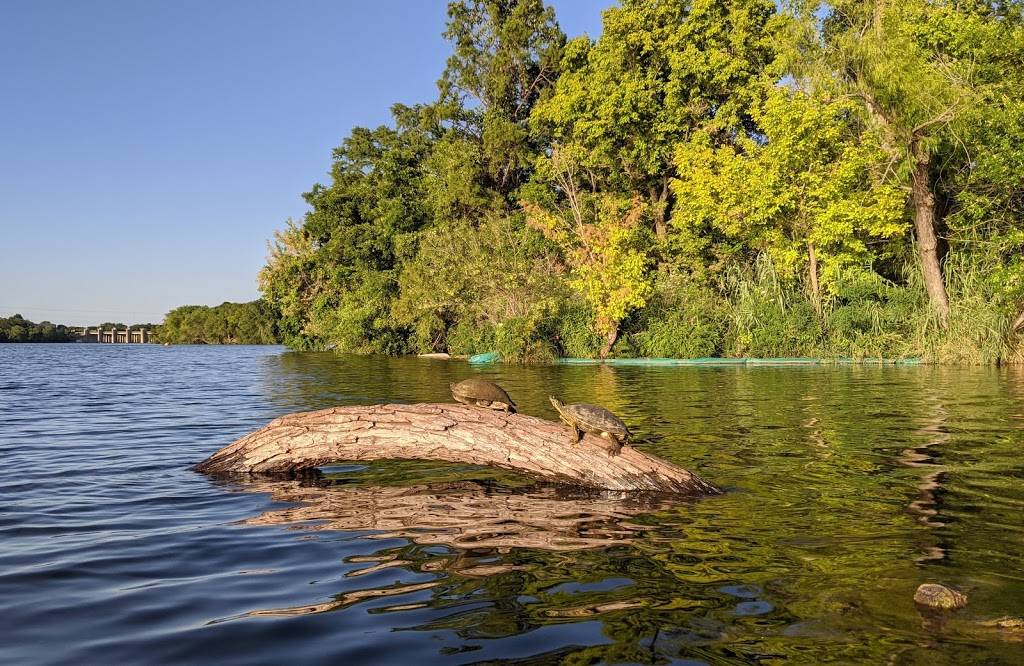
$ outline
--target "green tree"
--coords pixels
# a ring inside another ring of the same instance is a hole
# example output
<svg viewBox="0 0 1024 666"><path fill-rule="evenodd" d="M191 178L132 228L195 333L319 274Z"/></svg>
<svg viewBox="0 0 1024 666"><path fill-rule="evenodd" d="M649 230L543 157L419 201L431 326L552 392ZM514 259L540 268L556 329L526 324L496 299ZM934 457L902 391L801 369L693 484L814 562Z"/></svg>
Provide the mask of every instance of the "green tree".
<svg viewBox="0 0 1024 666"><path fill-rule="evenodd" d="M453 52L438 84L440 93L439 110L456 138L474 147L475 156L486 179L482 184L503 196L508 196L527 179L536 156L544 148L543 137L532 130L528 122L535 104L545 98L558 77L565 37L555 19L554 11L540 0L462 0L449 3L447 29L443 35L453 43Z"/></svg>
<svg viewBox="0 0 1024 666"><path fill-rule="evenodd" d="M819 263L825 261L828 283L836 279L843 268L851 264L869 265L871 257L867 242L894 237L902 232L903 197L897 186L881 183L884 152L865 138L851 115L851 101L822 102L799 91L775 87L751 113L763 133L757 139L744 137L734 144L716 148L704 134L679 146L676 157L681 176L672 183L677 197L687 203L677 208L672 220L688 241L679 245L699 254L699 260L721 264L753 260L757 254L766 253L783 278L805 276L816 311L822 315Z"/></svg>
<svg viewBox="0 0 1024 666"><path fill-rule="evenodd" d="M803 63L795 71L820 92L857 99L888 155L888 169L892 179L906 187L923 279L933 310L944 326L949 316L949 300L941 266L940 234L944 231L947 202L938 199L944 172L954 171L971 159L960 137L967 131L966 121L977 118L974 111L1004 88L1004 69L1020 57L1020 3L985 2L981 0L936 3L927 0L885 1L840 0L829 3L821 32L807 31L813 37L801 43ZM817 21L814 16L807 16L806 23Z"/></svg>
<svg viewBox="0 0 1024 666"><path fill-rule="evenodd" d="M676 174L675 149L700 127L718 142L729 142L737 135L754 130L748 109L760 89L756 84L773 57L773 3L769 0L719 0L706 2L629 0L604 12L602 35L595 43L584 35L567 44L562 74L550 99L540 102L534 114L534 123L550 132L554 140L580 156L579 166L591 189L645 198L657 238L665 240L672 201L670 183Z"/></svg>
<svg viewBox="0 0 1024 666"><path fill-rule="evenodd" d="M193 305L181 306L170 311L156 331L157 338L162 342L177 344L273 344L281 341L277 332L277 315L267 303L261 299L246 303L236 303L226 302L214 307Z"/></svg>
<svg viewBox="0 0 1024 666"><path fill-rule="evenodd" d="M651 288L648 273L651 261L647 233L641 224L647 212L645 204L638 198L631 200L609 193L587 191L577 160L578 155L557 147L541 165L539 174L558 185L560 196L550 196L531 188L533 198L522 201L530 224L541 231L559 247L571 270L570 285L583 296L595 314L596 331L605 341L599 355L606 357L619 336L621 323L631 312L644 306Z"/></svg>
<svg viewBox="0 0 1024 666"><path fill-rule="evenodd" d="M282 313L284 337L289 344L305 348L338 345L346 351L401 352L404 333L392 325L389 306L397 294L397 278L401 263L415 254L417 233L430 223L423 186L423 163L437 134L428 108L396 105L393 109L396 127L356 128L334 153L331 186L316 185L304 196L312 209L299 224L292 223L275 237L268 261L260 276L261 289L271 306Z"/></svg>

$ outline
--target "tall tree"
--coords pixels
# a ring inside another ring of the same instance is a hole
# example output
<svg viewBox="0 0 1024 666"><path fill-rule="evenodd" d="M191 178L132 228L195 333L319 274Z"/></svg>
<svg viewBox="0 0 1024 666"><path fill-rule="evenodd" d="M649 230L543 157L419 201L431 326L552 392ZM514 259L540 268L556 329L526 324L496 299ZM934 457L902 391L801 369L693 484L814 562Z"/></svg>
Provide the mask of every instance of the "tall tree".
<svg viewBox="0 0 1024 666"><path fill-rule="evenodd" d="M621 6L605 10L602 34L595 43L586 36L570 41L554 96L538 104L535 123L551 132L555 141L567 146L579 146L585 156L579 165L591 188L645 198L656 237L664 240L672 201L669 185L677 170L673 158L676 145L687 140L696 128L706 128L720 143L754 130L747 111L757 88L753 85L773 57L772 22L774 7L772 0L667 0L661 1L625 0Z"/></svg>
<svg viewBox="0 0 1024 666"><path fill-rule="evenodd" d="M438 108L458 137L476 146L490 187L506 197L525 181L536 155L543 147L543 138L530 130L528 120L535 104L546 96L558 77L565 37L556 21L554 11L540 0L459 0L448 5L449 21L444 36L452 41L454 49L439 83L440 99Z"/></svg>
<svg viewBox="0 0 1024 666"><path fill-rule="evenodd" d="M700 251L697 260L709 264L752 260L757 253L767 253L782 277L804 275L818 316L822 315L821 261L833 277L845 264L870 262L867 242L892 237L902 232L903 200L898 187L881 183L883 154L878 145L865 140L848 99L824 103L799 91L775 86L752 113L763 133L757 139L743 138L734 144L714 148L705 136L681 145L676 155L680 176L672 183L677 196L687 204L678 208L671 221L690 241L679 246Z"/></svg>
<svg viewBox="0 0 1024 666"><path fill-rule="evenodd" d="M282 314L282 329L288 343L301 347L321 347L331 343L349 351L403 351L403 332L395 329L389 308L397 293L400 264L415 254L418 231L430 224L425 193L423 163L439 133L430 107L394 106L395 127L355 128L335 152L330 185L316 185L304 197L312 209L299 225L293 224L277 235L266 266L259 276L265 298Z"/></svg>
<svg viewBox="0 0 1024 666"><path fill-rule="evenodd" d="M966 0L962 2L934 2L927 0L838 0L815 10L804 19L815 23L820 12L825 12L820 46L804 44L811 66L797 71L816 88L859 100L888 154L890 175L906 186L925 287L932 307L941 324L947 323L950 307L941 264L940 235L944 228L945 205L937 197L942 170L969 158L959 137L965 132L964 122L1003 76L993 65L999 58L992 46L1014 37L1001 16L1005 3Z"/></svg>

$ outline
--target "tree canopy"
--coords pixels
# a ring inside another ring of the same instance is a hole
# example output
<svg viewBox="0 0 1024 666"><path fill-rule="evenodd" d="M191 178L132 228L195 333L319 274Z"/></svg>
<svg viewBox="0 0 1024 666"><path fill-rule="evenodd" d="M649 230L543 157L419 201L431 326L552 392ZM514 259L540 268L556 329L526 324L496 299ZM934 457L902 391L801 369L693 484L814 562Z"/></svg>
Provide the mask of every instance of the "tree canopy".
<svg viewBox="0 0 1024 666"><path fill-rule="evenodd" d="M74 334L70 328L60 324L54 324L48 321L37 323L24 319L19 313L5 318L0 317L0 343L53 342L70 342L74 340Z"/></svg>
<svg viewBox="0 0 1024 666"><path fill-rule="evenodd" d="M604 11L601 36L566 39L552 9L539 0L458 0L450 3L445 35L453 47L434 100L392 108L392 123L376 128L354 128L335 151L328 184L315 184L305 196L311 211L278 232L259 280L284 342L295 347L374 353L501 351L509 360L542 360L558 355L747 355L910 356L978 362L1018 359L1024 308L1024 10L1022 2L962 1L799 0L780 6L770 0L626 0Z"/></svg>
<svg viewBox="0 0 1024 666"><path fill-rule="evenodd" d="M275 314L263 299L245 303L223 303L217 306L186 305L173 309L167 314L163 323L154 332L156 341L174 344L272 344L279 341Z"/></svg>

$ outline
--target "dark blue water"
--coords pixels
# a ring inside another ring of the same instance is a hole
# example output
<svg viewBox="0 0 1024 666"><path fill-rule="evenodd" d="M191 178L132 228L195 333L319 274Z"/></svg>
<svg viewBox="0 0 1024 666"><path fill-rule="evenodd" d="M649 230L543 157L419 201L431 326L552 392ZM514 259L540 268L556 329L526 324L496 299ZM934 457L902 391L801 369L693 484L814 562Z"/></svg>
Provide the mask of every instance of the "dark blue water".
<svg viewBox="0 0 1024 666"><path fill-rule="evenodd" d="M645 368L495 366L483 372L505 384L525 412L553 417L547 394L605 404L624 416L644 447L729 488L725 497L670 505L591 496L532 484L487 470L412 463L333 466L321 478L290 480L216 480L191 472L188 466L280 414L340 404L447 399L447 384L475 372L464 363L289 353L273 347L180 347L89 345L0 345L0 664L246 663L775 663L1024 664L1024 634L986 625L995 618L1024 615L1024 373L990 368ZM916 585L932 580L961 586L972 599L967 609L945 618L924 617L911 602Z"/></svg>

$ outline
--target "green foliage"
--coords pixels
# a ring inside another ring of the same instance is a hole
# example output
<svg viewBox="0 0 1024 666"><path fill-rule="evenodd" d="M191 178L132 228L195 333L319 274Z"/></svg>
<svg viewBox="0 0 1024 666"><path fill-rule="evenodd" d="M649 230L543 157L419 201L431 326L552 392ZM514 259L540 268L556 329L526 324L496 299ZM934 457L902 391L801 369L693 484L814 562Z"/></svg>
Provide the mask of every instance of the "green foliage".
<svg viewBox="0 0 1024 666"><path fill-rule="evenodd" d="M883 278L873 271L854 267L845 269L835 276L832 298L826 317L826 327L829 335L826 347L830 355L881 358L898 358L914 354L913 346L909 344L921 324L920 317L927 314L926 294L919 281L908 286L900 286Z"/></svg>
<svg viewBox="0 0 1024 666"><path fill-rule="evenodd" d="M503 335L502 328L506 321L536 322L547 317L559 299L561 287L552 250L539 233L525 226L520 216L491 215L476 227L467 223L441 224L422 235L417 255L405 264L400 280L400 296L394 304L394 319L414 331L412 341L414 349L420 353L447 349L461 354L472 339L474 349L489 336L468 336L464 328L471 325L484 331L496 331L498 339L510 344L511 331L534 331L528 326L516 325ZM458 346L453 350L448 331L461 325L462 331L457 335ZM505 358L518 358L518 353Z"/></svg>
<svg viewBox="0 0 1024 666"><path fill-rule="evenodd" d="M722 267L766 252L782 277L792 280L808 274L810 248L814 249L828 287L836 270L869 257L868 242L896 236L905 230L902 218L905 197L898 188L882 182L879 166L885 162L881 148L864 140L852 118L852 105L846 100L824 103L796 91L776 87L751 111L763 134L758 139L744 138L731 145L714 148L707 134L680 145L675 156L682 175L673 182L674 193L688 205L677 207L672 222L681 231L680 248L684 257L687 250L699 250L698 262Z"/></svg>
<svg viewBox="0 0 1024 666"><path fill-rule="evenodd" d="M690 358L721 356L725 350L723 345L728 324L729 309L726 301L719 293L680 274L666 274L659 277L649 307L645 309L636 329L631 335L633 342L641 355L651 357Z"/></svg>
<svg viewBox="0 0 1024 666"><path fill-rule="evenodd" d="M64 325L56 324L46 321L35 323L25 319L19 313L5 318L0 317L0 343L23 343L70 342L75 340L74 332Z"/></svg>
<svg viewBox="0 0 1024 666"><path fill-rule="evenodd" d="M559 247L572 272L569 285L583 297L594 313L596 332L607 339L601 353L606 356L618 335L621 322L634 310L643 307L650 289L648 271L650 264L648 232L640 224L646 209L639 201L627 202L610 195L590 195L572 190L575 167L556 150L550 161L556 182L564 183L567 199L564 204L546 207L527 201L523 202L530 225L540 230Z"/></svg>
<svg viewBox="0 0 1024 666"><path fill-rule="evenodd" d="M214 307L191 305L182 306L172 310L166 315L163 323L154 332L156 341L174 344L274 344L280 342L276 324L276 315L265 300L261 299L246 303L234 303L226 302Z"/></svg>
<svg viewBox="0 0 1024 666"><path fill-rule="evenodd" d="M728 342L730 355L744 357L770 357L815 356L821 348L821 326L811 303L799 293L789 290L766 257L761 257L752 269L735 269L726 279L732 302Z"/></svg>
<svg viewBox="0 0 1024 666"><path fill-rule="evenodd" d="M295 348L375 353L500 351L506 360L541 361L556 355L924 357L931 360L989 363L1019 358L1024 302L1024 8L1021 3L848 0L775 3L770 0L626 0L604 12L601 36L567 41L543 0L458 0L450 4L445 35L453 45L433 103L396 107L390 126L354 129L335 151L329 182L304 195L312 210L277 233L259 284L283 340ZM936 305L936 289L951 303L948 315Z"/></svg>
<svg viewBox="0 0 1024 666"><path fill-rule="evenodd" d="M736 0L709 2L628 0L605 11L601 37L595 42L583 36L566 45L563 71L552 96L538 105L533 121L552 135L556 143L577 152L579 166L593 185L607 191L644 198L651 207L650 219L661 237L662 225L672 201L668 197L668 183L674 172L673 156L677 145L701 128L723 141L750 128L747 107L757 93L755 83L771 60L774 4L769 0Z"/></svg>
<svg viewBox="0 0 1024 666"><path fill-rule="evenodd" d="M502 359L513 362L540 363L553 361L555 357L554 349L548 341L552 337L548 327L551 322L543 316L532 316L528 317L511 317L497 327L495 335L495 350L500 354Z"/></svg>
<svg viewBox="0 0 1024 666"><path fill-rule="evenodd" d="M602 347L602 339L595 331L595 317L591 308L581 303L576 299L567 299L563 304L558 316L556 340L562 356L573 358L595 358L600 354Z"/></svg>
<svg viewBox="0 0 1024 666"><path fill-rule="evenodd" d="M450 121L453 133L472 146L475 153L472 163L463 163L481 170L480 186L500 197L506 197L528 178L532 164L543 143L528 123L533 106L545 96L558 77L565 37L555 19L554 11L540 0L461 0L448 4L449 21L444 36L453 43L453 50L439 84L439 109Z"/></svg>

